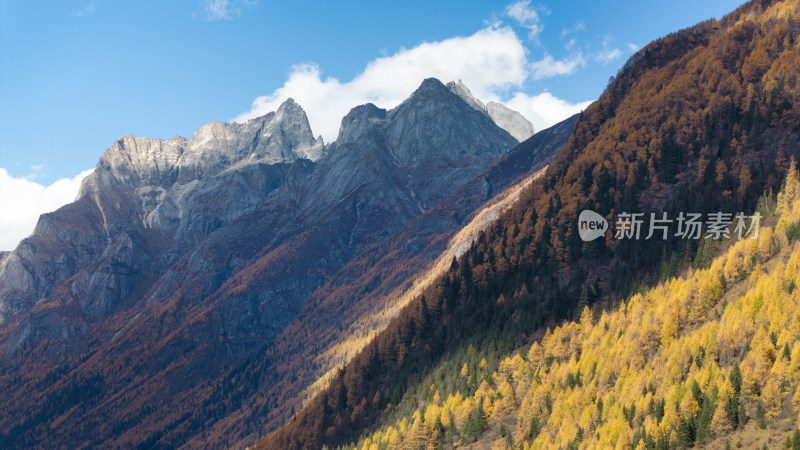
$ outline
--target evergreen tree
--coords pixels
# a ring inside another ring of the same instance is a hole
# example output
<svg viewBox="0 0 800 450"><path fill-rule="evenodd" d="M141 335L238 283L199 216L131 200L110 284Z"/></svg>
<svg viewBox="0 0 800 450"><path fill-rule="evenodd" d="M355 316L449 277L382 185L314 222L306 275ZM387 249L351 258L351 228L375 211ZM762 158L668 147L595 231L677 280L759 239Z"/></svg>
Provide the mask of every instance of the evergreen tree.
<svg viewBox="0 0 800 450"><path fill-rule="evenodd" d="M538 422L536 417L534 416L531 420L528 436L531 441L534 441L538 435L540 431Z"/></svg>
<svg viewBox="0 0 800 450"><path fill-rule="evenodd" d="M482 436L487 427L487 421L483 404L483 398L481 398L476 409L472 412L464 426L463 433L464 437L476 440Z"/></svg>
<svg viewBox="0 0 800 450"><path fill-rule="evenodd" d="M715 401L711 396L705 395L698 418L696 436L696 441L701 444L705 438L709 436L710 432L710 427L715 410Z"/></svg>
<svg viewBox="0 0 800 450"><path fill-rule="evenodd" d="M677 443L679 447L690 447L694 445L695 441L695 428L692 420L685 418L681 418L679 424L677 432Z"/></svg>

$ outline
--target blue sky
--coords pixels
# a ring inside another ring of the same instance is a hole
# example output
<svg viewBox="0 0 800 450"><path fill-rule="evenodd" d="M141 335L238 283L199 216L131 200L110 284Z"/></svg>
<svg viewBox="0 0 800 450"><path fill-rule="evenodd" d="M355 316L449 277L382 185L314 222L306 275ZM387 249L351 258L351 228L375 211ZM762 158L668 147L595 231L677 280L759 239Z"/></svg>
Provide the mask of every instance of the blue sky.
<svg viewBox="0 0 800 450"><path fill-rule="evenodd" d="M0 235L5 231L2 217L15 213L1 198L25 181L42 196L56 179L71 178L73 191L81 172L93 168L102 152L121 135L130 134L154 138L189 137L199 126L212 121L242 120L263 113L290 94L309 112L312 128L330 141L345 110L368 99L383 107L394 106L428 75L460 77L482 100L499 100L522 112L540 129L597 98L609 79L636 49L667 33L734 10L741 2L724 0L653 2L627 0L612 2L580 1L481 2L475 1L334 2L245 0L161 1L65 0L41 1L4 0L0 28ZM61 186L48 208L64 201Z"/></svg>

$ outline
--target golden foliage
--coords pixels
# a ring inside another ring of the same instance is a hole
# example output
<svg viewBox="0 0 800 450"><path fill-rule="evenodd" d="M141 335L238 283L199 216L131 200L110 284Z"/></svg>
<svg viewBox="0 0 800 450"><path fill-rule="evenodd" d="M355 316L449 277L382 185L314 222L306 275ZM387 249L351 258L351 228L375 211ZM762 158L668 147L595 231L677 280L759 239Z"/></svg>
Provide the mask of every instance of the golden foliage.
<svg viewBox="0 0 800 450"><path fill-rule="evenodd" d="M734 366L740 362L742 403L747 411L755 411L760 404L767 420L780 416L783 399L794 392L793 405L800 412L800 297L791 285L800 285L800 241L787 241L785 227L797 221L800 210L800 180L793 165L779 200L776 230L762 226L759 238L775 244L751 254L755 240L737 241L713 261L710 267L662 283L645 294L636 294L614 311L605 311L593 322L591 310L583 310L580 323L568 321L494 366L483 359L475 367L480 378L488 375L492 382L482 381L471 397L453 393L443 402L437 392L431 403L420 407L410 418L366 438L362 443L382 442L380 448L395 448L386 437L400 430L402 442L417 442L425 429L428 437L438 416L443 429L452 430L457 437L481 401L495 431L504 417L515 417L515 426L505 428L515 448L564 448L581 436L580 448L636 448L641 431L654 439L669 437L673 442L679 438L678 429L682 418L699 416L702 406L694 394L695 382L700 391L714 397L714 406L709 412L709 437L724 435L734 429L725 406L737 394L731 380ZM493 446L501 449L510 440L497 435L493 439ZM531 440L531 421L538 423L538 434ZM472 375L466 362L460 372L463 378ZM690 310L703 307L703 316L694 317ZM719 280L722 275L731 280L725 290Z"/></svg>

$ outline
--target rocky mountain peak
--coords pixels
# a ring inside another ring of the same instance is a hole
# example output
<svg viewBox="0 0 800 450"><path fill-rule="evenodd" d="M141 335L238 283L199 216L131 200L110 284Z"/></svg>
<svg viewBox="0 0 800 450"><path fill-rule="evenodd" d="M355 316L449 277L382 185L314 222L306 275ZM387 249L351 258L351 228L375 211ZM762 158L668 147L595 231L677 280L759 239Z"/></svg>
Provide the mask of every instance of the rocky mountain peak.
<svg viewBox="0 0 800 450"><path fill-rule="evenodd" d="M357 141L359 148L365 148L366 142L371 142L368 147L380 150L381 154L388 152L389 157L399 166L408 167L428 163L449 164L455 161L479 158L496 159L517 144L516 140L495 124L485 111L476 110L436 78L428 78L405 100L398 106L388 111L371 104L362 105L354 108L343 118L336 144L339 148Z"/></svg>
<svg viewBox="0 0 800 450"><path fill-rule="evenodd" d="M301 106L291 97L289 97L279 106L276 112L278 114L284 113L284 114L288 113L290 114L305 115L305 112Z"/></svg>
<svg viewBox="0 0 800 450"><path fill-rule="evenodd" d="M411 120L416 124L421 116L429 117L430 122L421 127L414 126L416 132L428 128L435 130L445 130L447 126L443 117L438 117L443 111L434 112L447 104L447 110L451 113L458 110L450 119L456 121L460 120L459 114L465 114L466 110L459 106L465 103L470 109L478 112L489 119L519 142L523 141L533 135L534 131L532 124L520 114L497 102L490 102L491 107L474 97L468 87L460 80L444 84L436 78L426 78L421 84L405 101L390 111L382 109L371 103L355 107L343 118L337 138L337 144L343 144L355 141L368 129L375 124Z"/></svg>
<svg viewBox="0 0 800 450"><path fill-rule="evenodd" d="M460 97L471 106L475 109L482 112L486 113L486 106L479 100L473 96L471 92L463 82L459 79L457 82L449 81L446 86L454 93Z"/></svg>
<svg viewBox="0 0 800 450"><path fill-rule="evenodd" d="M519 141L522 142L534 135L535 131L531 122L526 119L523 115L507 107L501 103L495 102L488 102L486 105L486 112L492 119L499 126L507 131Z"/></svg>
<svg viewBox="0 0 800 450"><path fill-rule="evenodd" d="M486 104L475 98L467 86L460 79L456 82L451 81L447 84L447 88L455 94L462 98L468 104L475 109L486 114L499 126L505 130L521 143L533 135L535 131L533 125L521 114L513 110L498 102L490 102Z"/></svg>
<svg viewBox="0 0 800 450"><path fill-rule="evenodd" d="M198 179L216 175L227 170L234 170L239 166L255 163L275 164L292 162L301 158L316 160L324 154L324 145L321 137L314 137L304 110L290 97L277 110L243 123L212 122L197 129L190 139L179 137L168 140L142 138L134 136L122 136L102 156L95 172L85 181L80 194L85 195L88 189L105 184L97 180L110 177L117 180L120 185L135 189L150 184L166 189L176 183L185 184Z"/></svg>
<svg viewBox="0 0 800 450"><path fill-rule="evenodd" d="M314 138L306 113L300 105L295 102L293 98L289 98L280 105L275 114L275 119L276 127L286 141L295 158L303 158L315 161L324 154L324 145L321 137Z"/></svg>
<svg viewBox="0 0 800 450"><path fill-rule="evenodd" d="M295 170L289 167L299 160L315 161L325 153L322 137L314 138L305 111L292 99L287 99L277 110L243 123L212 122L201 127L188 139L181 137L165 140L123 136L103 154L94 172L84 180L78 198L86 197L102 211L104 223L118 222L116 229L123 229L126 222L138 222L145 228L168 230L179 235L195 237L206 233L228 220L244 213L262 202L271 191L293 176ZM223 206L210 208L212 197ZM304 162L298 170L302 172L309 169Z"/></svg>
<svg viewBox="0 0 800 450"><path fill-rule="evenodd" d="M425 80L411 96L395 108L388 112L386 131L388 146L402 165L418 165L428 162L437 162L467 160L478 158L496 159L517 144L516 140L495 124L487 114L476 110L438 80L431 78Z"/></svg>
<svg viewBox="0 0 800 450"><path fill-rule="evenodd" d="M338 137L336 142L340 144L351 142L358 138L362 131L369 127L372 124L384 121L386 117L387 111L371 103L367 103L353 108L342 120Z"/></svg>
<svg viewBox="0 0 800 450"><path fill-rule="evenodd" d="M452 92L439 80L435 78L425 78L421 84L409 97L405 102L415 102L436 99L442 100L452 95Z"/></svg>

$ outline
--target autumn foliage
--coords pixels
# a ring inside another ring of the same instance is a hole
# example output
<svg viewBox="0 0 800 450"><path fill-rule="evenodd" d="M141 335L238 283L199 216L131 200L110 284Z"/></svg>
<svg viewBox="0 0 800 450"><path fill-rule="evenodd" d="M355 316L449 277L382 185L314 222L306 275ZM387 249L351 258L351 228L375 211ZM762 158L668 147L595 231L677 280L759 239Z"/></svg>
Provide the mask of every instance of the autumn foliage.
<svg viewBox="0 0 800 450"><path fill-rule="evenodd" d="M782 403L792 402L795 411L789 420L800 424L800 299L796 291L800 278L800 241L786 236L800 219L800 179L793 169L779 198L770 226L761 228L758 238L738 241L709 266L669 280L642 294L637 294L611 311L593 311L586 307L577 321L564 323L511 355L498 358L496 353L490 356L491 363L473 351L457 356L463 363L462 370L436 371L409 395L416 409L358 441L357 448L393 448L423 439L436 444L474 440L468 422L478 411L492 430L486 438L498 448L668 448L698 445L746 426L750 422L766 424L783 414ZM479 381L476 389L465 389L458 383L473 378Z"/></svg>
<svg viewBox="0 0 800 450"><path fill-rule="evenodd" d="M791 308L792 297L773 287L775 272L763 273L763 265L777 254L795 261L797 252L787 238L786 225L763 231L760 239L736 244L719 259L712 259L722 248L700 239L634 240L599 239L588 244L578 238L576 218L581 209L593 209L610 220L619 212L695 212L768 210L769 191L779 192L791 158L800 156L800 1L751 1L718 22L713 19L655 41L633 56L610 82L602 97L582 114L568 143L560 151L545 175L521 196L518 204L487 230L435 285L411 302L397 318L334 377L333 382L288 423L259 444L265 448L313 448L359 441L385 449L407 441L434 445L479 439L491 427L509 447L537 443L559 447L626 442L693 444L759 415L759 404L766 418L791 385L791 374L766 382L776 363L791 366L795 338L780 331L796 319L779 317L780 308ZM580 319L542 335L544 328L567 318ZM738 283L748 290L746 295L730 299L730 287ZM507 359L499 358L533 339L538 342ZM608 311L593 320L587 305ZM680 279L680 270L696 266L698 271ZM785 217L787 191L777 217Z"/></svg>

